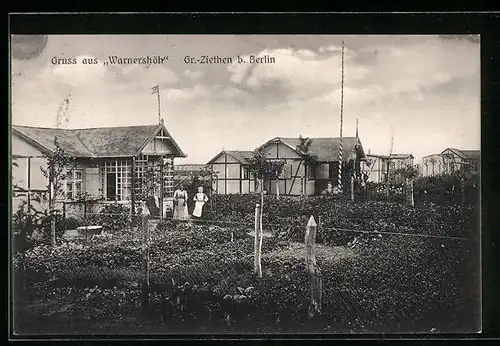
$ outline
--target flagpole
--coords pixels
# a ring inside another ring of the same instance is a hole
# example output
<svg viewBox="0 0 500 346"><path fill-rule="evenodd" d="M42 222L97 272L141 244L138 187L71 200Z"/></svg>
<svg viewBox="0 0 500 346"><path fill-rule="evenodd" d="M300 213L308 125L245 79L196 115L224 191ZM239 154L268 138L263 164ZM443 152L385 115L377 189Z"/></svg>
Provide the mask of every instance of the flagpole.
<svg viewBox="0 0 500 346"><path fill-rule="evenodd" d="M161 121L161 110L160 95L159 88L157 93L158 107L158 120L160 124Z"/></svg>
<svg viewBox="0 0 500 346"><path fill-rule="evenodd" d="M151 94L157 94L158 112L158 123L161 123L161 107L160 98L159 85L155 85L151 90Z"/></svg>
<svg viewBox="0 0 500 346"><path fill-rule="evenodd" d="M339 157L338 180L338 186L339 192L342 192L342 166L343 144L342 134L343 118L343 100L344 78L344 41L342 41L342 45L341 66L341 90L340 113L340 126L339 149Z"/></svg>

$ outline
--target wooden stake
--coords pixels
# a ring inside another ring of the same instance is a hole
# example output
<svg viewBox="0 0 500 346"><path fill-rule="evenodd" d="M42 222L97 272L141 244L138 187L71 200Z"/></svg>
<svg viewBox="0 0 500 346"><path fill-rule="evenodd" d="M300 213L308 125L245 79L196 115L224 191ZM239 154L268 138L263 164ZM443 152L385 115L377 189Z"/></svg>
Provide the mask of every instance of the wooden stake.
<svg viewBox="0 0 500 346"><path fill-rule="evenodd" d="M279 198L279 180L277 177L276 182L276 196L278 200Z"/></svg>
<svg viewBox="0 0 500 346"><path fill-rule="evenodd" d="M56 231L55 210L55 202L54 183L52 182L51 181L50 186L49 205L49 209L51 217L51 244L52 246L56 246Z"/></svg>
<svg viewBox="0 0 500 346"><path fill-rule="evenodd" d="M410 204L413 208L414 206L414 189L413 180L410 180Z"/></svg>
<svg viewBox="0 0 500 346"><path fill-rule="evenodd" d="M254 272L259 278L262 277L261 262L261 239L259 239L261 235L261 207L257 202L255 210L255 224L254 247Z"/></svg>
<svg viewBox="0 0 500 346"><path fill-rule="evenodd" d="M354 201L354 178L351 174L350 183L350 187L351 201Z"/></svg>
<svg viewBox="0 0 500 346"><path fill-rule="evenodd" d="M56 225L55 214L52 210L51 230L51 242L52 246L56 246Z"/></svg>
<svg viewBox="0 0 500 346"><path fill-rule="evenodd" d="M465 189L465 183L463 179L461 179L460 182L461 201L462 204L465 204L466 200Z"/></svg>
<svg viewBox="0 0 500 346"><path fill-rule="evenodd" d="M305 241L306 251L306 267L310 277L311 289L311 300L309 308L309 318L313 318L321 313L321 303L322 287L321 279L318 274L316 266L315 251L315 246L317 225L315 221L313 216L311 216L307 224L306 229Z"/></svg>

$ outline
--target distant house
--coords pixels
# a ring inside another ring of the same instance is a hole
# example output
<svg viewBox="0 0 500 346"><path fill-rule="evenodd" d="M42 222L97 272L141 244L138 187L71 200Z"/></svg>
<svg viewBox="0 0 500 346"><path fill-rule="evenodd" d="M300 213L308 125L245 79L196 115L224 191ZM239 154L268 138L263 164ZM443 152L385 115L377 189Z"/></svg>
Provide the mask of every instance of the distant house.
<svg viewBox="0 0 500 346"><path fill-rule="evenodd" d="M477 174L480 170L480 158L481 154L480 150L464 150L452 148L447 148L439 154L434 154L423 157L422 162L423 176L429 176L443 174L450 174L454 172L461 171L471 174Z"/></svg>
<svg viewBox="0 0 500 346"><path fill-rule="evenodd" d="M385 155L367 154L367 160L363 162L362 168L368 175L369 181L377 183L382 183L386 181L388 169L389 169L389 173L393 172L399 169L414 165L414 158L412 154L397 154ZM400 177L392 177L398 179Z"/></svg>
<svg viewBox="0 0 500 346"><path fill-rule="evenodd" d="M204 164L180 164L174 166L174 189L182 184L186 185L192 183L193 179L197 178L202 180L206 180L208 181L212 179L210 172L210 167ZM206 193L211 192L209 191L205 191Z"/></svg>
<svg viewBox="0 0 500 346"><path fill-rule="evenodd" d="M339 161L339 138L313 138L309 153L315 158L313 162L307 163L302 154L296 149L300 142L300 138L293 138L277 137L268 141L259 147L267 156L269 160L279 160L284 162L282 174L276 179L265 179L262 188L270 194L276 194L278 184L279 193L283 195L309 195L318 194L326 188L328 181L337 184ZM223 151L209 162L218 178L218 193L247 193L258 192L262 187L257 187L256 180L249 171L250 162L247 160L253 156L253 151ZM358 137L344 137L342 141L343 145L343 184L347 186L348 178L348 172L352 171L359 175L360 171L360 162L365 160L365 154L361 143Z"/></svg>
<svg viewBox="0 0 500 346"><path fill-rule="evenodd" d="M440 175L445 173L445 168L444 161L443 157L439 154L430 154L432 155L427 155L422 158L422 175L425 176L429 176Z"/></svg>
<svg viewBox="0 0 500 346"><path fill-rule="evenodd" d="M250 162L247 160L253 156L253 151L233 151L223 150L208 162L207 165L212 171L214 176L212 190L214 193L221 194L238 194L251 193L255 192L256 186L256 181L254 177L250 172L249 168Z"/></svg>
<svg viewBox="0 0 500 346"><path fill-rule="evenodd" d="M44 155L52 155L54 150L54 137L58 139L59 144L67 154L76 158L76 165L69 174L63 186L63 193L56 198L60 202L77 200L79 196L86 195L92 198L129 204L143 194L144 169L156 165L163 168L165 206L172 201L174 159L186 156L162 123L156 125L75 129L62 129L20 126L12 126L12 154L18 166L13 168L14 204L29 200L31 192L47 192L48 182L39 169L46 166ZM154 193L157 199L160 193L160 180Z"/></svg>

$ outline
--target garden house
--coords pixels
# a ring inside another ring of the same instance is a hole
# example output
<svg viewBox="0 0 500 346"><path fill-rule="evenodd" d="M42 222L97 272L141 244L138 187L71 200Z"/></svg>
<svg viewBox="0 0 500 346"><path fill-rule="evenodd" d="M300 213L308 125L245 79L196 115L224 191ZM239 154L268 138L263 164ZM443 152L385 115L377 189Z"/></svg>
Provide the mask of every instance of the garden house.
<svg viewBox="0 0 500 346"><path fill-rule="evenodd" d="M55 137L66 154L75 158L75 163L69 171L60 193L55 197L58 202L74 202L82 198L135 205L134 201L143 201L147 198L154 197L158 206L163 206L163 210L172 204L174 159L186 156L161 121L158 125L72 129L62 129L19 126L12 126L12 154L15 165L12 173L13 177L14 207L24 201L29 204L33 193L48 193L48 180L41 172L41 168L47 165L46 156L53 155L55 148ZM156 173L153 179L145 174L154 168Z"/></svg>
<svg viewBox="0 0 500 346"><path fill-rule="evenodd" d="M278 160L284 163L283 169L278 179L264 179L263 188L270 194L275 194L278 190L281 195L312 195L321 193L326 187L329 181L336 186L338 174L340 142L340 138L313 138L307 156L297 148L301 142L301 138L291 138L277 137L268 141L259 147L269 160ZM208 163L212 168L217 179L217 193L223 194L240 193L249 193L258 192L260 188L249 170L250 163L248 159L253 156L253 151L223 151L216 156ZM360 162L365 160L365 154L361 143L358 137L343 137L342 142L343 153L342 168L344 181L342 185L347 186L351 172L358 178L360 171Z"/></svg>

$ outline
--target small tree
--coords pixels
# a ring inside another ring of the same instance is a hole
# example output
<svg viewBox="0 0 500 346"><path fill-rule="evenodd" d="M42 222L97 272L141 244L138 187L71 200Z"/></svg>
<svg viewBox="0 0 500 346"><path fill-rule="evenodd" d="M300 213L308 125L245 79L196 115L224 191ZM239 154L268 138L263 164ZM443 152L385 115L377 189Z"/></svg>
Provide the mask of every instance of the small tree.
<svg viewBox="0 0 500 346"><path fill-rule="evenodd" d="M408 203L412 206L414 206L413 193L413 183L415 179L419 177L420 173L418 167L410 165L406 165L408 166L395 170L394 173L396 175L400 175L405 179L406 187L406 194Z"/></svg>
<svg viewBox="0 0 500 346"><path fill-rule="evenodd" d="M67 154L63 148L60 145L57 137L54 137L54 146L55 148L52 154L44 155L47 161L47 168L40 167L43 174L48 180L48 184L47 186L49 193L48 201L49 203L49 212L51 223L51 242L54 247L56 244L56 219L55 200L62 192L62 188L68 173L72 171L75 167L76 162L75 158Z"/></svg>
<svg viewBox="0 0 500 346"><path fill-rule="evenodd" d="M296 147L296 151L301 155L306 164L313 164L317 159L317 155L314 154L310 152L310 149L313 142L313 139L306 137L302 137L302 135L299 135L299 142Z"/></svg>
<svg viewBox="0 0 500 346"><path fill-rule="evenodd" d="M309 167L309 169L313 169L314 164L317 162L318 157L310 151L312 143L313 143L313 139L306 137L302 137L302 135L299 135L299 142L296 147L296 150L299 154L304 162L306 167Z"/></svg>
<svg viewBox="0 0 500 346"><path fill-rule="evenodd" d="M261 189L261 206L263 202L264 187L262 182L266 179L277 179L281 174L284 166L285 160L269 160L266 155L266 153L262 149L258 149L254 151L253 156L249 160L250 164L249 169L252 174L258 179L258 185Z"/></svg>

